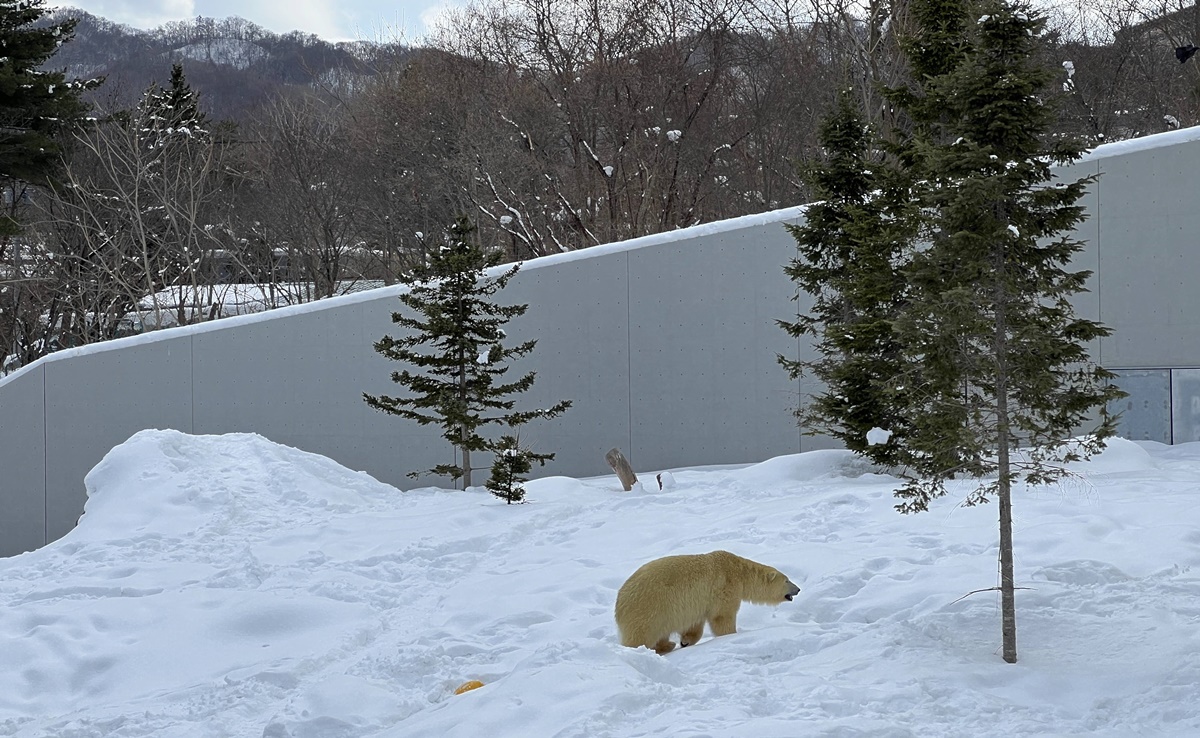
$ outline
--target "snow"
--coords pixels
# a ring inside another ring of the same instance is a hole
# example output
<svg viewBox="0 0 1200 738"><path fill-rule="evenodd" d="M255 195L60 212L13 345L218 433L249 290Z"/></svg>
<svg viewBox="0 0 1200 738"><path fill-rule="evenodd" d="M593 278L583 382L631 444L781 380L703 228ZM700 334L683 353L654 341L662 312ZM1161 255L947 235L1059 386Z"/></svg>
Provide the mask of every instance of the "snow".
<svg viewBox="0 0 1200 738"><path fill-rule="evenodd" d="M879 445L886 444L890 439L892 432L888 430L877 427L872 427L866 434L866 438L868 445Z"/></svg>
<svg viewBox="0 0 1200 738"><path fill-rule="evenodd" d="M247 433L204 437L147 429L111 451L87 477L88 502L79 527L55 544L0 562L0 633L6 669L0 670L0 736L207 736L440 738L444 736L805 736L1196 735L1200 729L1200 569L1200 444L1172 446L1116 440L1065 485L1016 493L1017 608L1020 662L1006 665L999 657L999 612L995 593L964 594L996 584L996 507L960 508L966 485L922 515L902 516L891 510L896 480L844 451L816 451L739 467L665 470L674 484L625 494L614 477L528 481L528 505L506 505L482 489L400 491L330 461ZM803 588L796 600L776 608L744 604L737 632L666 655L618 646L612 612L617 587L641 564L658 556L725 549L779 568ZM458 696L453 691L472 679L485 685Z"/></svg>
<svg viewBox="0 0 1200 738"><path fill-rule="evenodd" d="M226 38L211 39L177 48L173 53L180 58L187 59L234 67L238 69L246 69L267 59L270 53L253 42Z"/></svg>
<svg viewBox="0 0 1200 738"><path fill-rule="evenodd" d="M1119 156L1200 141L1200 125L1192 127L1131 139L1104 144L1096 147L1080 159L1078 163L1086 163L1110 157ZM1123 111L1113 111L1119 113Z"/></svg>

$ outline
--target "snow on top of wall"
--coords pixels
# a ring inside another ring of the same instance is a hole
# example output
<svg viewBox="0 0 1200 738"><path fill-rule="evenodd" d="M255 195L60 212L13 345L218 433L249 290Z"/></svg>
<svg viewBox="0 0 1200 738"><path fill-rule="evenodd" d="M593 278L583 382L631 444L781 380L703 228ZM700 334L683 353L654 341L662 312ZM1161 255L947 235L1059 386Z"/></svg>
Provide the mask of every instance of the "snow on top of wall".
<svg viewBox="0 0 1200 738"><path fill-rule="evenodd" d="M1177 130L1100 145L1091 150L1080 159L1079 164L1100 159L1125 155L1160 148L1195 142L1200 140L1200 125Z"/></svg>
<svg viewBox="0 0 1200 738"><path fill-rule="evenodd" d="M539 268L616 253L657 246L672 242L719 234L751 227L798 220L807 206L802 205L756 214L727 219L592 247L538 258L523 263L522 270ZM502 265L494 270L501 273L512 265Z"/></svg>

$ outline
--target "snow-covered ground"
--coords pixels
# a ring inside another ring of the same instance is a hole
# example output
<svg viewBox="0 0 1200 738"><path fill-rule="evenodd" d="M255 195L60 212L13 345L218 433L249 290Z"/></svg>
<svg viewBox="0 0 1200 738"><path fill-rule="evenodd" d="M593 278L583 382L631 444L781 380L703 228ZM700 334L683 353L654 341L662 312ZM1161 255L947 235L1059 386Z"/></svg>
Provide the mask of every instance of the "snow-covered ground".
<svg viewBox="0 0 1200 738"><path fill-rule="evenodd" d="M924 515L904 517L891 510L894 481L840 450L774 458L746 468L675 469L661 492L648 469L641 489L625 494L615 478L547 478L528 484L529 504L507 506L483 490L402 492L332 462L252 435L196 436L145 430L112 451L88 478L89 500L78 529L44 549L0 562L0 735L315 738L702 736L748 738L814 736L1200 736L1200 454L1200 443L1174 447L1118 441L1064 486L1018 492L1016 506L1018 596L1019 664L1007 665L998 656L1000 625L996 593L964 594L996 584L996 507L963 508L947 497ZM617 589L634 568L657 556L725 549L777 567L803 588L796 600L774 608L744 604L737 633L662 656L618 646L612 612ZM474 678L485 686L457 696L454 688Z"/></svg>

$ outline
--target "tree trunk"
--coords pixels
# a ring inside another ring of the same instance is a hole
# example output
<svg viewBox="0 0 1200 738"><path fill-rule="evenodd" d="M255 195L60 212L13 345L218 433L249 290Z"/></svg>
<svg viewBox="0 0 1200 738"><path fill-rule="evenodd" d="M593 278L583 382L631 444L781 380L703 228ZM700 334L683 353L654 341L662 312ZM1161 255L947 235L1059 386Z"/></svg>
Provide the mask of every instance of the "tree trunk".
<svg viewBox="0 0 1200 738"><path fill-rule="evenodd" d="M471 470L471 457L468 440L468 430L466 425L461 425L459 435L462 455L463 487L464 491L472 485ZM466 357L464 350L460 347L457 355L459 378L458 393L462 403L462 412L466 415L468 406L467 393L467 376ZM465 318L465 312L462 299L460 297L458 304L459 323L462 324Z"/></svg>
<svg viewBox="0 0 1200 738"><path fill-rule="evenodd" d="M1013 566L1012 514L1011 483L1009 472L1010 464L1008 442L1006 435L1002 433L999 444L999 485L998 490L1000 537L1000 564L1002 620L1003 657L1006 662L1014 664L1017 660L1014 573Z"/></svg>
<svg viewBox="0 0 1200 738"><path fill-rule="evenodd" d="M619 449L615 448L609 451L605 457L606 461L617 475L625 491L631 491L634 485L638 481L636 475L628 462Z"/></svg>
<svg viewBox="0 0 1200 738"><path fill-rule="evenodd" d="M1006 304L1001 284L997 280L995 324L995 353L997 365L995 381L996 401L997 456L999 517L1000 581L1002 617L1002 656L1007 663L1017 663L1015 601L1013 559L1010 436L1010 422L1007 403L1008 355Z"/></svg>
<svg viewBox="0 0 1200 738"><path fill-rule="evenodd" d="M463 488L465 490L472 485L472 474L471 453L468 441L468 433L467 426L461 426L459 435L461 452Z"/></svg>

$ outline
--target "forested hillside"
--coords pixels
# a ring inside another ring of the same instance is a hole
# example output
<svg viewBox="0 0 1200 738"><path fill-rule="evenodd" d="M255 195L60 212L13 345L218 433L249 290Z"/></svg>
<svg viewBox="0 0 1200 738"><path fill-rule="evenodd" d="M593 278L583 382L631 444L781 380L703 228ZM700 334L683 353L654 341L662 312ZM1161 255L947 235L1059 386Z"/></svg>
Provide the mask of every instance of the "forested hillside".
<svg viewBox="0 0 1200 738"><path fill-rule="evenodd" d="M67 70L68 76L77 78L106 77L106 84L94 95L98 103L132 105L152 81L165 82L173 62L184 62L189 81L204 99L206 111L216 119L242 119L265 101L291 87L321 84L352 87L360 78L371 76L382 63L394 63L407 52L399 43L332 43L298 31L279 36L239 17L217 19L200 17L144 31L114 23L80 10L64 8L46 14L43 22L49 24L73 17L78 20L73 41L63 45L48 66Z"/></svg>

